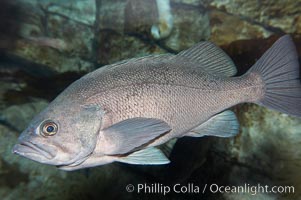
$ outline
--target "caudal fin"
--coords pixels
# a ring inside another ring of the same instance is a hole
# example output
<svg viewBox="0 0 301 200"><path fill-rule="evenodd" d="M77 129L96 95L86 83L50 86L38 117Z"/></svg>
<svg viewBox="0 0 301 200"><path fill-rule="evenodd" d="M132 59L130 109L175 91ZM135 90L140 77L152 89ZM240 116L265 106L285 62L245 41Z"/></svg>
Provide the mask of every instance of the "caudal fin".
<svg viewBox="0 0 301 200"><path fill-rule="evenodd" d="M254 72L260 74L265 84L264 91L264 97L259 103L259 104L269 108L275 110L294 116L301 117L301 87L299 65L298 61L298 57L294 43L289 35L285 35L276 41L271 48L267 50L264 54L255 64L248 72Z"/></svg>

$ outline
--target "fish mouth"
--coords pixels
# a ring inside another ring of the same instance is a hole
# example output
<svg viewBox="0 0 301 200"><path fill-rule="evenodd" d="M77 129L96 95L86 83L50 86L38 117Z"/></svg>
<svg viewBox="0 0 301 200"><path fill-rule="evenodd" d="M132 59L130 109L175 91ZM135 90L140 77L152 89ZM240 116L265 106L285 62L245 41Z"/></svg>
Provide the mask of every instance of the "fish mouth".
<svg viewBox="0 0 301 200"><path fill-rule="evenodd" d="M41 160L40 159L44 157L45 158L49 160L54 158L56 154L56 151L52 148L51 148L47 145L35 144L31 142L27 141L23 141L18 144L16 144L13 148L13 153L26 157L33 160L40 161L41 163Z"/></svg>

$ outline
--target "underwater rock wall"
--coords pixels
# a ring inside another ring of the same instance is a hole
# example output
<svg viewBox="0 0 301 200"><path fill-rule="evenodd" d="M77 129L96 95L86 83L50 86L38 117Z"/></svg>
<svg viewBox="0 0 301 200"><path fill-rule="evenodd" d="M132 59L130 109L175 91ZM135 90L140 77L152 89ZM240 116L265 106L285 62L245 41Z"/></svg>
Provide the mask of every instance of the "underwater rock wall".
<svg viewBox="0 0 301 200"><path fill-rule="evenodd" d="M285 33L292 33L301 55L301 11L300 1L247 1L235 0L231 1L215 0L170 0L171 13L173 17L172 30L166 38L159 39L152 37L151 28L154 24L161 23L155 0L84 0L61 1L57 0L1 0L0 5L0 195L2 199L113 199L121 196L125 199L141 198L146 200L151 197L125 192L125 186L130 183L134 184L143 182L173 184L179 182L184 184L192 182L197 184L214 183L230 185L256 184L279 185L294 185L295 195L265 194L256 195L256 199L297 199L301 194L300 156L301 130L300 120L255 105L247 104L237 106L232 109L237 113L241 126L239 135L232 139L203 138L199 139L184 138L178 141L171 155L172 164L165 166L132 166L120 164L112 164L87 170L66 173L51 166L44 165L13 155L11 149L20 133L34 116L52 99L72 82L81 76L97 68L123 59L158 53L176 53L202 40L210 40L221 46L231 57L237 65L240 74L246 71L279 36ZM252 199L252 194L208 194L200 196L204 199ZM171 194L167 196L153 195L155 199L191 199L190 195Z"/></svg>
<svg viewBox="0 0 301 200"><path fill-rule="evenodd" d="M300 1L288 0L290 1L280 1L282 0L271 1L267 0L257 1L229 0L209 0L209 4L212 10L211 23L213 31L212 39L221 45L224 44L229 44L229 42L240 39L265 38L273 34L285 34L283 33L300 34L301 29L300 26L300 14L301 12Z"/></svg>

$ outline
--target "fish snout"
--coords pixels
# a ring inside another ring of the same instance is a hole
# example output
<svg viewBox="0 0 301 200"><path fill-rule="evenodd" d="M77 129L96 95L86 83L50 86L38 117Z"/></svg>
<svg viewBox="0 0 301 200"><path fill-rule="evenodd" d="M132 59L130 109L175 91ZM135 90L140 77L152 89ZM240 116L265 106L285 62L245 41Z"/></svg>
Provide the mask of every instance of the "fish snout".
<svg viewBox="0 0 301 200"><path fill-rule="evenodd" d="M41 162L44 160L49 160L53 159L56 155L57 154L57 150L49 145L45 144L42 144L34 143L30 141L20 141L20 143L15 145L13 148L12 152L15 154L17 154L28 158L33 160Z"/></svg>

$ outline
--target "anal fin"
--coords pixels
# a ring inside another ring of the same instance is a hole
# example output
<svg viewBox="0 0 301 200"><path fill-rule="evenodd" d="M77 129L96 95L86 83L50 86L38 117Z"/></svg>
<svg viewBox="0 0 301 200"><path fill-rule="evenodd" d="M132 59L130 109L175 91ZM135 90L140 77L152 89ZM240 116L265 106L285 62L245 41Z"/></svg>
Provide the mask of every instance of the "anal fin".
<svg viewBox="0 0 301 200"><path fill-rule="evenodd" d="M161 150L167 157L169 157L178 139L176 138L174 138L165 143L161 145L157 146L157 148Z"/></svg>
<svg viewBox="0 0 301 200"><path fill-rule="evenodd" d="M196 137L210 136L225 137L232 137L238 134L239 130L239 124L235 115L232 111L228 110L214 116L202 124L188 132L185 136Z"/></svg>
<svg viewBox="0 0 301 200"><path fill-rule="evenodd" d="M116 161L129 164L144 165L156 165L167 164L170 162L168 158L164 155L164 153L158 149L154 147L148 147L150 148L143 149L139 151L134 152L126 156L121 156L123 157L116 158Z"/></svg>

